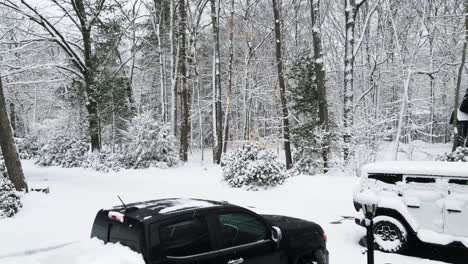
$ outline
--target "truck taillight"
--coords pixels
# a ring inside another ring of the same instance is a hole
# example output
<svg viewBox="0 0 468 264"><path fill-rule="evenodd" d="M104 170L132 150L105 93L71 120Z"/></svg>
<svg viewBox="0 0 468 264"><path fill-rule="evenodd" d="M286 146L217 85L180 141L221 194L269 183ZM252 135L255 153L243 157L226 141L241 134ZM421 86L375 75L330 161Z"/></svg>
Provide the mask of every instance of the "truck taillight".
<svg viewBox="0 0 468 264"><path fill-rule="evenodd" d="M112 220L117 222L124 223L125 219L125 215L119 212L115 212L111 211L108 214L108 218Z"/></svg>

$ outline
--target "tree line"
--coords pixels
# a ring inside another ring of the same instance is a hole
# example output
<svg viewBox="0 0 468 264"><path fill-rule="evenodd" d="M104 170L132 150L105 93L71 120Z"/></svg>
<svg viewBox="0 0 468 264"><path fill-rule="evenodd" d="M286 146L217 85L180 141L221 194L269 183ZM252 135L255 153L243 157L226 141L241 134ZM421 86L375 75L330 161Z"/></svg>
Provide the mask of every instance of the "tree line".
<svg viewBox="0 0 468 264"><path fill-rule="evenodd" d="M213 162L220 163L222 155L232 146L249 141L259 141L283 148L287 167L291 169L298 161L315 162L322 170L352 161L359 163L369 160L382 142L395 142L394 157L398 155L399 144L420 140L435 143L446 143L452 140L453 132L448 120L462 97L466 46L465 16L467 3L461 0L349 0L343 1L321 0L96 0L48 0L40 3L30 0L0 0L0 72L3 76L5 93L13 128L18 138L37 133L60 114L81 124L78 131L88 138L93 151L98 151L107 145L118 146L127 120L143 111L152 111L162 123L171 123L173 134L178 138L181 160L188 161L191 151L212 148Z"/></svg>

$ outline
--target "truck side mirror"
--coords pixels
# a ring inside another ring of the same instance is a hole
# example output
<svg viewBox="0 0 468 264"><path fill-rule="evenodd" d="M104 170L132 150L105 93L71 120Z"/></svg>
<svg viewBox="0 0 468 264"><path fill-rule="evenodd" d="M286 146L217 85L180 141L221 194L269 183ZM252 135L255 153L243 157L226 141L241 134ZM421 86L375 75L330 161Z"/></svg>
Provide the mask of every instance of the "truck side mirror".
<svg viewBox="0 0 468 264"><path fill-rule="evenodd" d="M279 243L282 239L282 232L280 228L275 226L273 226L272 229L272 240L279 245Z"/></svg>

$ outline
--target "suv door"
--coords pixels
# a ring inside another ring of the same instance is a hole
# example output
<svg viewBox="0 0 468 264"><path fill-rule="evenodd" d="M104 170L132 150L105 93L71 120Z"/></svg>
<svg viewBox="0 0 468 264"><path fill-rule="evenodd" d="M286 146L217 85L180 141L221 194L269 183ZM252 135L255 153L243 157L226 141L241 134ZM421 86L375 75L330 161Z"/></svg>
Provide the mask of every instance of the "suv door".
<svg viewBox="0 0 468 264"><path fill-rule="evenodd" d="M409 213L417 222L419 226L419 230L428 230L440 233L444 233L444 224L443 211L444 203L447 193L446 187L443 184L437 183L440 179L440 177L415 175L406 175L404 180L405 182L403 194L403 199L408 208Z"/></svg>
<svg viewBox="0 0 468 264"><path fill-rule="evenodd" d="M219 264L225 263L228 264L262 264L266 263L271 264L286 264L288 261L286 254L278 248L278 244L272 240L272 227L261 217L247 210L226 210L219 212L216 218L218 225L218 238L220 250L230 252L221 259Z"/></svg>
<svg viewBox="0 0 468 264"><path fill-rule="evenodd" d="M467 227L468 219L468 179L454 179L448 179L449 191L448 190L449 195L447 196L445 205L446 233L451 235L468 237L468 225Z"/></svg>

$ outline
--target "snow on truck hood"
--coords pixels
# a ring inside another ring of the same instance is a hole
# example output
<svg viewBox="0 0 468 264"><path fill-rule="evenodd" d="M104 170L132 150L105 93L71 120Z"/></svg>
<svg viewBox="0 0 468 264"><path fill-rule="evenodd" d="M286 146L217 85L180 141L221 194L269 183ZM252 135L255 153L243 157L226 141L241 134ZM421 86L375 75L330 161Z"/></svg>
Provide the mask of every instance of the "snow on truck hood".
<svg viewBox="0 0 468 264"><path fill-rule="evenodd" d="M362 176L365 177L369 174L376 173L398 174L417 175L437 176L458 177L464 177L468 178L468 163L460 162L453 162L431 161L390 161L386 162L379 162L366 165L362 167Z"/></svg>

